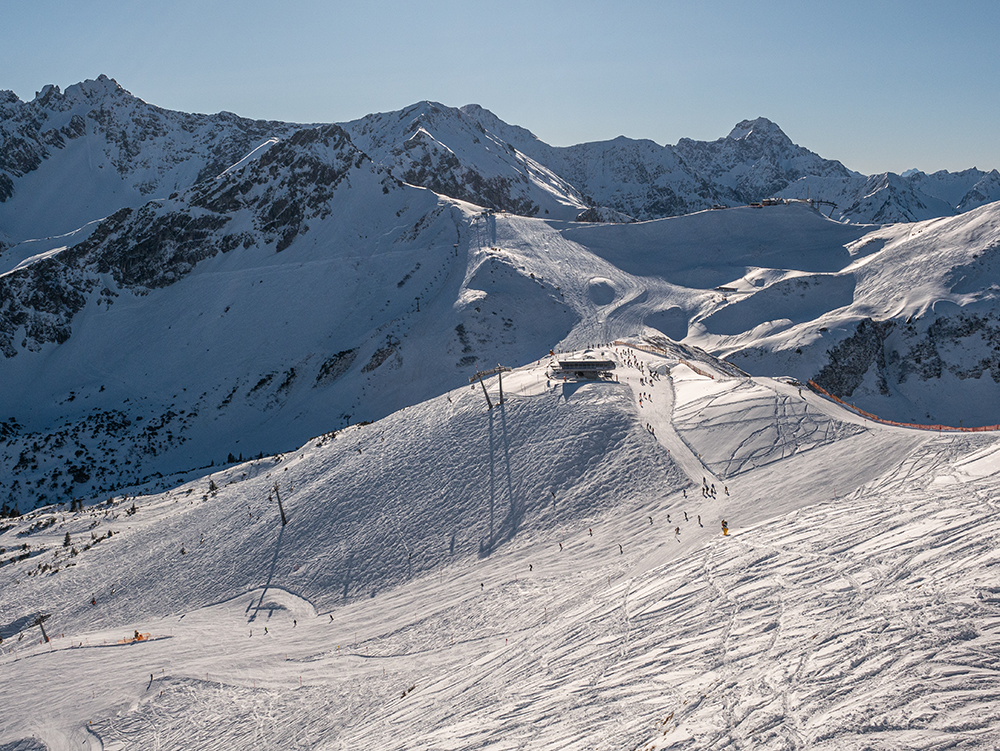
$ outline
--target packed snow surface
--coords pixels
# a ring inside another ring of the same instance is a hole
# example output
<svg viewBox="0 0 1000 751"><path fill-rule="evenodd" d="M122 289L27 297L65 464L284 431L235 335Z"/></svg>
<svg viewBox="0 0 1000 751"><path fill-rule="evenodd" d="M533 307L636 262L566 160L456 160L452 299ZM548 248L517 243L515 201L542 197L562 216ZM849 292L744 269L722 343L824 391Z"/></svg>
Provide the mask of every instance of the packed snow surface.
<svg viewBox="0 0 1000 751"><path fill-rule="evenodd" d="M245 748L997 748L1000 590L995 518L1000 449L994 433L929 432L872 423L801 386L808 378L858 406L902 423L1000 424L1000 203L997 171L863 176L796 146L768 119L741 122L726 139L665 146L627 139L555 149L474 104L457 111L431 102L345 124L314 127L160 111L103 77L66 90L48 86L29 104L0 91L0 443L0 509L36 510L0 524L0 749ZM619 365L596 379L555 376L549 349ZM779 194L792 203L689 213ZM468 376L501 364L515 369L485 380L487 393Z"/></svg>
<svg viewBox="0 0 1000 751"><path fill-rule="evenodd" d="M489 410L478 382L363 425L316 437L295 451L230 467L157 496L117 497L79 511L50 507L3 525L0 600L0 749L489 748L665 749L670 748L995 748L1000 741L996 680L1000 650L1000 555L995 524L1000 447L994 434L933 433L871 424L789 381L740 376L722 363L655 354L619 345L594 352L619 364L604 380L552 379L548 356L503 375L504 403ZM485 381L493 404L499 401L500 385L495 375ZM43 644L38 614L52 641Z"/></svg>

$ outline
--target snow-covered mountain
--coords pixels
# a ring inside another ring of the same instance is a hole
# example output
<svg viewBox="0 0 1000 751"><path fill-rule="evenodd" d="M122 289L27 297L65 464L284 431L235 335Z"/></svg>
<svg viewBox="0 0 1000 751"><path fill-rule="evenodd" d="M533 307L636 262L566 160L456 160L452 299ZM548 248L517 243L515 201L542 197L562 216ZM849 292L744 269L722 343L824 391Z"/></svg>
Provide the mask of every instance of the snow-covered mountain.
<svg viewBox="0 0 1000 751"><path fill-rule="evenodd" d="M685 142L686 157L651 142L625 139L556 149L475 104L456 110L428 102L340 126L299 127L166 112L141 102L104 77L66 89L48 88L27 105L7 96L3 133L12 191L0 208L4 231L41 224L66 187L94 184L92 207L68 201L77 229L57 224L0 252L0 504L18 510L142 483L166 487L200 467L289 448L350 422L373 420L458 386L479 368L528 363L548 351L652 332L725 356L752 374L816 378L826 389L890 419L972 425L1000 423L1000 406L995 399L998 271L990 260L997 246L997 206L991 203L950 218L879 227L830 221L804 204L708 211L627 226L609 224L671 211L666 205L706 206L743 190L767 192L784 179L820 198L819 185L839 185L838 206L860 180L858 211L887 221L932 216L990 186L987 174L862 177L795 146L772 122L746 121L716 143ZM15 176L10 154L30 152L34 143L46 153ZM66 183L45 182L46 170L69 176ZM936 186L934 198L912 186Z"/></svg>
<svg viewBox="0 0 1000 751"><path fill-rule="evenodd" d="M573 219L588 206L576 188L480 124L477 118L468 116L466 108L456 109L425 101L398 112L374 114L343 125L355 144L375 161L406 182L431 189L441 194L489 208L527 216L544 216L560 219Z"/></svg>
<svg viewBox="0 0 1000 751"><path fill-rule="evenodd" d="M299 131L253 160L171 198L116 212L77 242L74 237L19 245L38 251L0 277L0 330L5 388L0 396L5 416L4 479L8 507L90 492L236 456L256 454L276 443L289 446L351 418L385 370L418 380L425 363L404 363L400 349L422 297L431 298L453 279L461 211L428 191L403 185L371 163L336 125ZM403 407L410 397L389 387L376 411ZM334 386L353 367L347 388ZM266 416L276 411L286 415L276 422Z"/></svg>
<svg viewBox="0 0 1000 751"><path fill-rule="evenodd" d="M858 223L891 223L954 215L1000 198L1000 173L986 173L973 169L958 173L939 172L929 176L916 172L904 178L891 173L867 177L793 143L776 124L763 117L738 123L726 137L710 142L682 139L673 147L630 138L552 148L522 127L510 125L477 104L454 109L426 102L398 112L370 116L345 125L359 146L402 178L454 197L522 214L565 218L567 206L575 212L582 203L597 210L577 216L587 220L645 220L685 214L719 205L744 205L772 197L821 200L835 205L825 209L832 217ZM494 139L484 154L482 139ZM510 193L512 184L519 187L515 196ZM558 208L545 201L554 197Z"/></svg>
<svg viewBox="0 0 1000 751"><path fill-rule="evenodd" d="M488 410L482 392L464 386L366 425L317 436L292 452L219 470L162 494L134 497L116 495L78 511L54 506L0 526L0 748L23 750L312 748L657 749L742 747L759 749L992 748L1000 742L994 672L1000 646L996 514L1000 447L995 436L914 431L879 425L780 380L739 376L728 366L668 344L661 354L620 346L593 354L617 361L615 380L551 379L547 358L504 375L504 403ZM495 375L486 385L495 404L500 394Z"/></svg>
<svg viewBox="0 0 1000 751"><path fill-rule="evenodd" d="M808 378L888 419L976 426L1000 422L996 336L1000 268L989 260L1000 246L1000 208L995 203L953 218L879 229L835 222L800 204L714 211L633 225L590 225L484 213L396 181L369 161L336 125L297 134L245 166L173 199L110 217L82 242L60 249L46 247L0 278L6 306L0 312L4 343L3 446L5 504L19 508L94 493L238 457L279 450L351 421L372 420L463 383L478 368L525 364L553 348L579 347L653 331L724 356L748 372Z"/></svg>
<svg viewBox="0 0 1000 751"><path fill-rule="evenodd" d="M824 159L802 147L795 145L775 123L761 117L754 120L745 120L737 124L727 136L712 142L700 142L689 139L681 139L674 149L694 170L708 178L716 185L724 186L736 200L742 203L758 202L763 199L778 194L796 180L808 176L825 181L848 178L853 174L839 162Z"/></svg>
<svg viewBox="0 0 1000 751"><path fill-rule="evenodd" d="M68 87L64 93L55 85L46 86L31 102L22 102L12 91L0 91L0 240L7 244L70 232L125 207L137 208L153 198L161 198L217 175L260 146L287 136L302 126L279 122L250 120L225 112L210 116L175 112L150 105L121 88L113 79L103 76Z"/></svg>
<svg viewBox="0 0 1000 751"><path fill-rule="evenodd" d="M986 172L973 168L955 173L940 171L928 175L922 172L917 171L907 176L907 180L913 188L926 195L941 199L960 213L1000 199L1000 173L996 169Z"/></svg>
<svg viewBox="0 0 1000 751"><path fill-rule="evenodd" d="M398 112L375 114L343 125L358 148L401 180L480 206L530 216L565 219L584 215L591 220L641 220L686 214L716 205L741 205L772 196L820 199L837 204L832 216L860 223L907 221L956 214L1000 198L1000 173L976 170L865 177L793 143L777 125L763 117L738 123L726 137L706 143L683 138L674 146L625 138L566 147L550 147L524 128L506 123L478 104L455 108L423 101ZM31 102L23 102L12 92L0 92L0 251L20 241L68 233L124 207L137 208L151 198L162 198L218 174L248 155L303 127L281 122L248 120L228 113L197 115L168 111L143 102L105 76L61 89L47 85Z"/></svg>
<svg viewBox="0 0 1000 751"><path fill-rule="evenodd" d="M637 140L620 137L610 141L581 144L568 147L553 147L541 141L527 130L506 124L489 111L477 105L462 107L462 112L475 119L486 129L493 132L579 188L591 206L641 220L684 214L709 208L723 199L718 188L691 170L671 147L662 147L649 140Z"/></svg>
<svg viewBox="0 0 1000 751"><path fill-rule="evenodd" d="M834 197L847 204L839 214L844 217L853 218L864 217L868 223L885 224L919 221L959 213L944 201L915 189L910 181L892 173L870 176L862 183L856 178L848 181L842 194Z"/></svg>
<svg viewBox="0 0 1000 751"><path fill-rule="evenodd" d="M754 372L786 372L814 378L831 392L881 416L906 422L981 425L997 424L995 405L1000 372L998 251L1000 247L1000 205L991 204L958 216L892 226L866 233L843 246L846 253L838 272L785 280L783 301L768 300L768 317L783 308L788 312L773 334L763 332L759 342L746 348L737 336L731 360ZM756 294L742 301L737 294L724 311L723 320L731 321L764 303ZM727 346L707 332L725 333L708 324L701 346Z"/></svg>
<svg viewBox="0 0 1000 751"><path fill-rule="evenodd" d="M723 140L674 148L627 139L555 149L475 105L456 110L430 103L345 124L305 127L158 111L103 78L22 102L6 94L0 107L0 384L0 751L130 748L816 748L996 747L995 653L1000 648L995 517L1000 455L997 433L915 429L877 422L811 391L807 379L848 403L896 422L973 427L1000 424L1000 203L988 201L998 173L861 176L799 148L768 120L745 121ZM878 219L878 225L832 220L806 201L687 212L773 193L836 202L838 217ZM552 351L614 362L613 375L597 380L566 375Z"/></svg>

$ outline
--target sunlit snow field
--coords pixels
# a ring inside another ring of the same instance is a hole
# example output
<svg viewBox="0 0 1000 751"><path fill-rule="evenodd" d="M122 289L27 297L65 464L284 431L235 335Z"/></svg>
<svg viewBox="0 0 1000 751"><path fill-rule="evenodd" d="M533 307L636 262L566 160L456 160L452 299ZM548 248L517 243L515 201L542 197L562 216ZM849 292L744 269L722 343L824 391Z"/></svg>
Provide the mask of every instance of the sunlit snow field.
<svg viewBox="0 0 1000 751"><path fill-rule="evenodd" d="M993 434L938 434L872 424L788 382L746 378L621 346L603 350L620 363L611 381L585 382L549 377L549 357L505 375L503 405L490 410L477 383L371 423L318 437L294 452L228 468L161 495L113 500L84 510L46 509L5 526L0 585L0 749L251 748L509 749L816 748L995 748L1000 742L1000 583L995 491L1000 449ZM487 381L492 402L500 399L496 376ZM40 644L39 612L52 642ZM274 484L289 523L282 527Z"/></svg>

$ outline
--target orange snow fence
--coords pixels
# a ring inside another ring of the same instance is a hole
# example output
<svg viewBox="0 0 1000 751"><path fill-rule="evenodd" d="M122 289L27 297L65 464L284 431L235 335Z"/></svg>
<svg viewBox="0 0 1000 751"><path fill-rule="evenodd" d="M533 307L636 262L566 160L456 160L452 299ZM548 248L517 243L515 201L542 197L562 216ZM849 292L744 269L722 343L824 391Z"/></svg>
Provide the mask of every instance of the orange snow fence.
<svg viewBox="0 0 1000 751"><path fill-rule="evenodd" d="M137 636L127 637L118 641L119 644L129 644L148 640L151 638L151 634L147 633L139 634Z"/></svg>
<svg viewBox="0 0 1000 751"><path fill-rule="evenodd" d="M888 425L932 431L983 432L1000 430L1000 425L994 425L974 427L959 427L940 425L930 425L901 422L884 419L856 407L831 394L820 386L811 379L807 381L810 388L822 395L864 417L875 422Z"/></svg>

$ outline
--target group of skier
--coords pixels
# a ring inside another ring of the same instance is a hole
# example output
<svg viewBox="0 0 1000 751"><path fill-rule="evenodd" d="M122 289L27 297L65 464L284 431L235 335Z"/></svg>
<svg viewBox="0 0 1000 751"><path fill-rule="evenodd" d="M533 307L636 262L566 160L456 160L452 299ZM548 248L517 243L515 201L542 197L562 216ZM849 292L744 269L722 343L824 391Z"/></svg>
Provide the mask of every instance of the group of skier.
<svg viewBox="0 0 1000 751"><path fill-rule="evenodd" d="M703 476L702 492L704 497L717 498L717 492L715 484L713 483L709 485ZM724 486L724 492L726 496L730 495L728 488L728 486Z"/></svg>
<svg viewBox="0 0 1000 751"><path fill-rule="evenodd" d="M627 367L635 368L642 374L639 379L639 386L652 386L653 382L658 379L659 374L651 368L647 369L646 364L627 351L616 349L616 353ZM715 483L708 483L707 478L703 476L701 489L703 498L717 499L717 489ZM651 394L641 390L638 394L639 406L643 407L643 401L651 402ZM728 536L728 523L725 519L721 525L723 535ZM648 432L655 436L655 429L648 421L644 426ZM674 527L674 535L679 538L680 532L680 525ZM731 495L727 486L723 486L723 491L726 496ZM703 527L700 514L697 518L699 526ZM684 512L685 521L689 521L688 514ZM671 523L670 514L667 514L667 522ZM685 498L687 498L686 488L683 492ZM651 525L652 518L648 517Z"/></svg>

